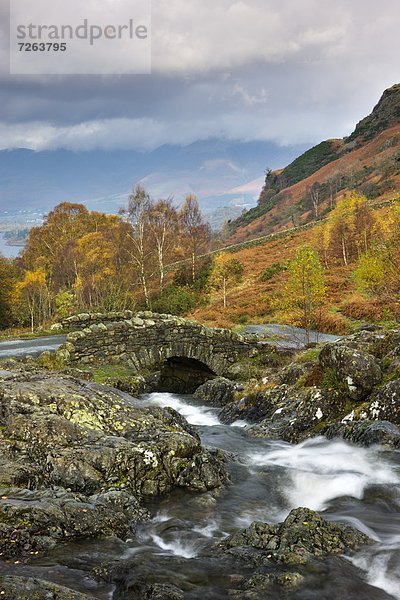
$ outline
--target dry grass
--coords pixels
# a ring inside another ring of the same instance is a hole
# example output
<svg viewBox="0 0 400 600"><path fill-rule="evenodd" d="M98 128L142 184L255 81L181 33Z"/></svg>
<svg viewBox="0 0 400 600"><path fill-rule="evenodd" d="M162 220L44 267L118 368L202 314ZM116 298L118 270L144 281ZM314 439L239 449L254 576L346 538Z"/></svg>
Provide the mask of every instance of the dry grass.
<svg viewBox="0 0 400 600"><path fill-rule="evenodd" d="M286 238L267 242L263 245L238 251L234 256L244 265L244 280L228 292L228 307L224 309L221 296L213 295L209 304L196 310L191 316L196 319L211 326L222 327L231 327L248 323L284 322L288 319L279 309L279 297L287 276L285 272L276 273L269 281L262 281L262 273L275 262L284 264L293 259L298 248L302 245L316 246L321 237L320 225L314 228L300 231ZM354 321L380 321L388 318L390 307L383 302L366 297L359 292L352 274L356 265L343 266L337 262L327 265L326 274L327 301L321 317L320 331L338 334L348 334Z"/></svg>

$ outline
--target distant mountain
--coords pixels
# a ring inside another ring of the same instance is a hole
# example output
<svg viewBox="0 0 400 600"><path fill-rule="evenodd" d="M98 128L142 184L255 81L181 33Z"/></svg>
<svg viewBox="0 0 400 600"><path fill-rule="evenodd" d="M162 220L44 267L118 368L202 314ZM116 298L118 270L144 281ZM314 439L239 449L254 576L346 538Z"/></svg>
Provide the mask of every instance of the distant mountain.
<svg viewBox="0 0 400 600"><path fill-rule="evenodd" d="M77 153L62 150L37 152L24 149L0 152L0 219L5 212L14 214L23 211L27 218L34 212L45 213L62 201L84 202L90 209L113 213L125 204L132 185L141 182L154 197L173 196L178 205L186 193L194 193L199 195L204 212L211 217L214 212L218 212L214 225L222 224L225 217L223 207L227 207L226 214L231 218L240 214L243 210L256 204L260 188L254 185L254 179L260 183L266 164L276 168L286 163L303 150L305 146L281 147L272 143L256 142L243 143L212 139L185 146L163 146L151 152L121 151L93 151Z"/></svg>
<svg viewBox="0 0 400 600"><path fill-rule="evenodd" d="M283 169L268 172L256 206L230 223L231 241L237 242L285 228L304 223L324 215L338 198L351 191L355 190L365 194L371 201L392 197L395 191L400 189L400 84L397 84L384 92L371 114L358 123L353 133L348 138L327 140L306 151Z"/></svg>

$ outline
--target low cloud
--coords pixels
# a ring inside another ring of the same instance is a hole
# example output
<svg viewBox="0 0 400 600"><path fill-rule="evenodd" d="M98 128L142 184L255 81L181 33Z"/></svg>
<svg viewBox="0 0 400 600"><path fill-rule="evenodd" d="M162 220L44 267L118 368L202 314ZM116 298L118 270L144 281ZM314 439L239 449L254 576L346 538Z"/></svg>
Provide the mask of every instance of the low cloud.
<svg viewBox="0 0 400 600"><path fill-rule="evenodd" d="M69 126L59 126L41 122L34 122L6 124L0 122L0 150L20 148L27 148L37 151L63 149L74 151L133 149L145 151L150 151L164 144L187 145L195 141L216 138L234 141L271 141L281 145L289 145L301 143L311 143L326 130L323 115L310 117L307 113L302 116L296 115L287 115L284 124L276 122L272 116L260 123L257 117L248 116L244 121L240 115L234 113L214 118L185 121L157 120L148 118L95 120Z"/></svg>

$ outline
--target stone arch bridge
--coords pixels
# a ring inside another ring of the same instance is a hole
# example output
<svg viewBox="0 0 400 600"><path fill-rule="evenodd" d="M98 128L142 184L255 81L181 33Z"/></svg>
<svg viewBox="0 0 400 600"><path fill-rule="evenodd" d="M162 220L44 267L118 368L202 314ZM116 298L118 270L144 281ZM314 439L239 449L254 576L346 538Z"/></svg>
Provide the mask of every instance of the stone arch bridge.
<svg viewBox="0 0 400 600"><path fill-rule="evenodd" d="M215 375L224 376L232 364L243 358L256 356L258 343L253 336L245 337L229 330L209 328L196 322L168 315L160 315L149 312L131 313L119 313L114 316L106 315L81 315L67 319L62 324L64 328L72 327L78 329L68 334L66 342L58 349L58 353L68 364L124 364L134 368L137 372L155 371L163 367L175 372L178 370L190 372L190 379L197 382L195 387Z"/></svg>

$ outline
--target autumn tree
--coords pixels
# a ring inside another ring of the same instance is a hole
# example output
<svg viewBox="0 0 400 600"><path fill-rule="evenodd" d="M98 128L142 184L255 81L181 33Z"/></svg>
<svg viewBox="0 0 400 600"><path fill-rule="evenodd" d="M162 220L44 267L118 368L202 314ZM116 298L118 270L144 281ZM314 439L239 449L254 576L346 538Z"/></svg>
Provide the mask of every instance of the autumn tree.
<svg viewBox="0 0 400 600"><path fill-rule="evenodd" d="M182 236L190 254L192 270L192 281L194 284L196 277L196 266L198 258L201 252L204 252L210 239L210 229L209 225L204 219L201 212L197 198L193 195L187 195L179 213L182 229Z"/></svg>
<svg viewBox="0 0 400 600"><path fill-rule="evenodd" d="M159 200L150 206L149 211L149 227L152 239L154 243L157 256L157 261L159 277L159 287L161 294L164 288L166 261L172 258L172 254L179 238L179 234L180 224L177 211L173 205L171 199Z"/></svg>
<svg viewBox="0 0 400 600"><path fill-rule="evenodd" d="M221 292L222 294L224 308L227 308L227 297L229 288L234 285L240 282L244 269L243 264L237 259L231 256L229 253L223 252L217 255L214 261L210 277L210 286L216 290Z"/></svg>
<svg viewBox="0 0 400 600"><path fill-rule="evenodd" d="M80 306L95 307L100 308L107 293L108 286L110 281L115 275L113 259L113 248L112 243L106 240L100 232L87 234L78 240L77 245L77 277L74 285Z"/></svg>
<svg viewBox="0 0 400 600"><path fill-rule="evenodd" d="M321 186L319 182L315 182L311 187L309 190L309 193L313 209L315 219L318 219L319 215L320 204L322 199L321 188Z"/></svg>
<svg viewBox="0 0 400 600"><path fill-rule="evenodd" d="M366 197L362 195L354 193L347 197L340 199L329 215L327 223L324 230L324 251L327 259L331 258L338 259L346 266L352 261L358 258L363 253L367 252L376 233L377 223L372 209L369 205Z"/></svg>
<svg viewBox="0 0 400 600"><path fill-rule="evenodd" d="M398 302L400 299L400 281L399 277L400 269L400 207L398 202L394 202L390 208L380 220L377 230L377 235L373 244L360 257L357 268L355 271L355 278L361 290L377 295L382 299Z"/></svg>
<svg viewBox="0 0 400 600"><path fill-rule="evenodd" d="M131 228L129 236L131 243L131 247L129 253L132 263L137 270L146 305L150 308L150 301L148 285L148 269L147 271L148 260L151 253L149 242L150 227L149 222L150 211L152 207L152 201L149 195L142 186L137 185L133 190L129 198L127 208L121 211L127 218Z"/></svg>
<svg viewBox="0 0 400 600"><path fill-rule="evenodd" d="M76 278L76 269L75 258L76 240L90 230L90 215L86 207L81 204L65 202L55 207L46 217L42 226L32 229L28 238L28 244L22 255L22 261L28 270L34 270L40 267L45 269L50 288L56 292L62 288L71 288Z"/></svg>
<svg viewBox="0 0 400 600"><path fill-rule="evenodd" d="M13 310L12 312L13 301L12 294L14 286L16 282L16 272L12 262L4 257L0 255L0 330L11 326L13 321Z"/></svg>
<svg viewBox="0 0 400 600"><path fill-rule="evenodd" d="M306 338L308 344L310 340L310 330L315 327L318 331L321 315L321 309L325 299L324 271L317 252L313 249L309 247L302 247L297 251L295 259L289 264L288 271L288 280L283 290L282 303L283 308L289 312L290 316L294 322L305 330Z"/></svg>
<svg viewBox="0 0 400 600"><path fill-rule="evenodd" d="M48 316L48 298L49 294L46 279L45 269L39 268L34 271L27 271L22 280L17 283L15 287L15 297L16 303L23 307L27 307L31 326L31 331L34 332L35 323L42 324Z"/></svg>

